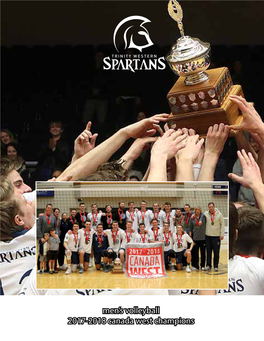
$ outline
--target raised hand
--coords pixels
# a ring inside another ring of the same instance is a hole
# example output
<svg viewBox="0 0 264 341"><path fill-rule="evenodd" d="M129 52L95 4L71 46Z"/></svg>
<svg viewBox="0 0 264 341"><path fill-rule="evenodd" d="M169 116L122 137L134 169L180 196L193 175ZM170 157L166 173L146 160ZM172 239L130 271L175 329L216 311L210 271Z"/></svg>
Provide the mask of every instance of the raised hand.
<svg viewBox="0 0 264 341"><path fill-rule="evenodd" d="M92 150L95 146L96 139L98 135L99 134L92 134L90 130L91 130L91 125L93 124L89 121L87 124L86 128L76 139L74 143L74 155L72 161L73 162L80 158L87 153Z"/></svg>
<svg viewBox="0 0 264 341"><path fill-rule="evenodd" d="M261 133L263 136L264 130L264 124L260 116L252 105L246 101L243 97L235 95L231 95L230 98L231 101L237 104L242 113L243 117L243 121L238 125L230 125L230 128L236 130L245 130L250 132L251 133Z"/></svg>

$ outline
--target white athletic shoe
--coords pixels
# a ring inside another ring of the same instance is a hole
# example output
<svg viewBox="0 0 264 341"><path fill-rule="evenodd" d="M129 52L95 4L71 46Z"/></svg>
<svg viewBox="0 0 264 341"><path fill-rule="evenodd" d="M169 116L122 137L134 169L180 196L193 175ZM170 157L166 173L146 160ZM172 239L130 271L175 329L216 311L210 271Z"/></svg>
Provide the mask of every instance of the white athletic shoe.
<svg viewBox="0 0 264 341"><path fill-rule="evenodd" d="M185 270L186 268L186 266L184 266L183 265L182 270Z"/></svg>
<svg viewBox="0 0 264 341"><path fill-rule="evenodd" d="M214 269L215 272L218 272L218 268L216 266Z"/></svg>
<svg viewBox="0 0 264 341"><path fill-rule="evenodd" d="M65 273L67 275L71 274L72 272L70 268L69 267Z"/></svg>
<svg viewBox="0 0 264 341"><path fill-rule="evenodd" d="M210 271L211 268L208 266L206 266L205 269L205 271Z"/></svg>
<svg viewBox="0 0 264 341"><path fill-rule="evenodd" d="M190 270L194 271L198 271L198 269L197 268L192 266L192 269Z"/></svg>
<svg viewBox="0 0 264 341"><path fill-rule="evenodd" d="M190 273L191 271L189 264L186 268L186 272Z"/></svg>
<svg viewBox="0 0 264 341"><path fill-rule="evenodd" d="M58 268L61 270L66 270L67 269L67 265L65 264L64 264Z"/></svg>
<svg viewBox="0 0 264 341"><path fill-rule="evenodd" d="M204 267L203 266L201 270L204 271L207 269Z"/></svg>

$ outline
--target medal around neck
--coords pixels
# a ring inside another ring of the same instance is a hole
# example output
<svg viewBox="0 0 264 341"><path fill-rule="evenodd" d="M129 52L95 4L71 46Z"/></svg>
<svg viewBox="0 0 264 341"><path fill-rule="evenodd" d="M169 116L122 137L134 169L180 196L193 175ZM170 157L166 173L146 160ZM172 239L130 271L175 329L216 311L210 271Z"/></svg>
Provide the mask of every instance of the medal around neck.
<svg viewBox="0 0 264 341"><path fill-rule="evenodd" d="M240 95L244 97L242 89L240 85L233 85L229 70L225 67L214 69L208 69L210 65L211 51L210 43L201 41L199 38L194 38L185 34L183 24L183 11L181 6L177 0L170 0L168 4L168 12L172 19L176 21L181 35L177 40L166 57L167 62L172 70L179 78L170 91L167 96L168 102L171 110L171 114L168 120L168 124L170 128L175 128L175 122L178 130L185 127L194 129L201 137L205 137L209 127L219 123L239 125L244 118L236 105L229 99L229 95Z"/></svg>

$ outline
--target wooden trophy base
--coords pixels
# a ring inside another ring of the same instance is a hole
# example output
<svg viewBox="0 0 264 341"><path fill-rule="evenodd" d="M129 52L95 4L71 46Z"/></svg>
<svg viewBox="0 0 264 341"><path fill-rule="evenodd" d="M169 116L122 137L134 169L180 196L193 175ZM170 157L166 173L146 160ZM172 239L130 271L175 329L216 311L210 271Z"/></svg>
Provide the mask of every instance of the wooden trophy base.
<svg viewBox="0 0 264 341"><path fill-rule="evenodd" d="M207 71L209 78L207 81L193 86L186 86L184 83L184 77L180 77L168 94L167 97L172 111L168 123L169 127L173 127L176 122L176 128L192 128L202 137L206 136L209 127L219 123L229 124L240 124L243 119L243 117L236 104L235 104L229 99L229 95L233 95L244 96L242 89L240 85L233 85L228 68L224 67Z"/></svg>
<svg viewBox="0 0 264 341"><path fill-rule="evenodd" d="M112 273L115 274L120 273L124 273L123 269L123 265L113 265Z"/></svg>

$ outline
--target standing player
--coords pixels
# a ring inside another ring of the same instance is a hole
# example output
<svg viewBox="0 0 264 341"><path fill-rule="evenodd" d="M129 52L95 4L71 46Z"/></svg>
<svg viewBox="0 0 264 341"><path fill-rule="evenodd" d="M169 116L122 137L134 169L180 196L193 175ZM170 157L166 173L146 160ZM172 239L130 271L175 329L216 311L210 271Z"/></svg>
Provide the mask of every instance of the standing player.
<svg viewBox="0 0 264 341"><path fill-rule="evenodd" d="M148 230L150 230L151 226L150 223L152 215L152 214L151 210L147 210L146 208L147 206L147 202L144 200L142 200L141 204L141 208L137 213L138 224L140 228L140 224L144 224L145 228Z"/></svg>
<svg viewBox="0 0 264 341"><path fill-rule="evenodd" d="M170 231L171 231L175 232L175 228L174 223L176 213L174 209L173 211L171 208L171 203L169 202L165 202L164 206L164 210L163 223L164 225L164 222L168 222L170 225Z"/></svg>
<svg viewBox="0 0 264 341"><path fill-rule="evenodd" d="M97 226L100 222L101 224L101 218L103 214L104 213L98 212L98 208L97 204L92 204L91 207L91 211L92 212L88 213L87 218L91 221L92 225L91 227L95 230L97 229Z"/></svg>
<svg viewBox="0 0 264 341"><path fill-rule="evenodd" d="M107 205L106 204L105 209L106 213L103 213L101 219L101 223L103 224L103 228L104 230L109 229L111 228L113 220L112 207L113 206Z"/></svg>
<svg viewBox="0 0 264 341"><path fill-rule="evenodd" d="M181 210L182 209L176 209L175 222L175 226L179 225L183 226L184 220L184 216Z"/></svg>
<svg viewBox="0 0 264 341"><path fill-rule="evenodd" d="M162 237L163 227L161 228L159 228L158 224L158 220L155 218L154 217L151 221L152 228L151 229L149 232L150 242L156 242L162 240Z"/></svg>
<svg viewBox="0 0 264 341"><path fill-rule="evenodd" d="M53 216L55 217L56 221L56 233L59 237L60 235L60 209L58 208L54 208L53 211Z"/></svg>
<svg viewBox="0 0 264 341"><path fill-rule="evenodd" d="M174 250L173 251L173 246L175 242L176 238L176 236L174 232L170 231L170 224L169 222L165 222L164 225L164 231L161 235L161 237L160 242L161 240L164 244L164 256L165 266L167 270L169 267L169 257L171 260L171 269L174 273L175 272L176 258L176 254Z"/></svg>
<svg viewBox="0 0 264 341"><path fill-rule="evenodd" d="M121 248L125 250L126 245L129 243L133 243L135 240L135 239L137 232L131 228L133 227L133 221L127 221L126 225L125 236L124 236Z"/></svg>
<svg viewBox="0 0 264 341"><path fill-rule="evenodd" d="M64 240L64 246L66 250L65 252L66 256L67 264L67 268L68 268L65 274L68 275L75 271L76 271L79 260L78 251L80 242L79 225L78 223L74 223L73 226L73 231L71 234L67 233Z"/></svg>
<svg viewBox="0 0 264 341"><path fill-rule="evenodd" d="M184 209L185 213L184 214L184 224L182 225L184 229L185 232L189 234L190 229L190 225L192 214L193 216L194 212L192 212L189 204L185 204Z"/></svg>
<svg viewBox="0 0 264 341"><path fill-rule="evenodd" d="M90 255L92 250L93 234L95 233L95 229L91 229L91 222L92 221L88 220L85 223L85 228L79 230L80 237L79 250L79 254L80 268L79 273L82 275L83 271L87 271L89 265Z"/></svg>
<svg viewBox="0 0 264 341"><path fill-rule="evenodd" d="M139 233L136 234L134 242L137 243L149 243L151 240L151 238L148 232L148 229L147 231L144 223L140 223L139 226Z"/></svg>
<svg viewBox="0 0 264 341"><path fill-rule="evenodd" d="M102 266L103 264L103 269L106 273L108 271L107 267L108 257L108 253L107 249L109 245L108 242L108 238L103 233L103 226L102 224L98 224L97 229L97 231L93 234L92 245L94 253L95 264L97 270L100 270L101 266L101 259L103 256L103 261Z"/></svg>
<svg viewBox="0 0 264 341"><path fill-rule="evenodd" d="M118 221L118 223L119 227L123 230L125 230L126 226L126 220L125 207L125 203L122 201L118 203L119 207L119 208L113 212L113 220Z"/></svg>
<svg viewBox="0 0 264 341"><path fill-rule="evenodd" d="M177 269L180 270L182 269L183 258L186 257L187 259L187 263L186 272L191 272L190 266L191 260L191 252L194 244L192 238L188 235L190 234L183 234L183 227L179 225L177 227L177 231L175 243L176 257L177 265ZM189 249L188 248L188 243L192 244L191 245Z"/></svg>
<svg viewBox="0 0 264 341"><path fill-rule="evenodd" d="M199 249L201 253L201 267L202 271L205 271L205 237L206 219L204 215L201 211L201 207L196 207L194 213L194 217L191 219L190 224L190 237L192 237L194 244L192 251L192 270L199 270Z"/></svg>
<svg viewBox="0 0 264 341"><path fill-rule="evenodd" d="M76 215L75 217L78 223L80 228L84 228L85 227L85 223L87 219L87 214L89 213L85 211L86 207L85 208L85 203L80 203L79 206L79 211Z"/></svg>
<svg viewBox="0 0 264 341"><path fill-rule="evenodd" d="M132 228L133 228L136 232L138 228L137 211L135 210L134 203L135 202L128 202L128 208L129 208L126 212L126 222L131 221L133 224Z"/></svg>
<svg viewBox="0 0 264 341"><path fill-rule="evenodd" d="M212 250L214 254L214 261L213 259L214 267L214 271L218 271L220 248L221 241L224 237L225 229L223 217L222 213L216 208L213 202L208 203L208 211L204 212L206 219L206 239L207 261L207 265L206 270L210 270L212 263Z"/></svg>
<svg viewBox="0 0 264 341"><path fill-rule="evenodd" d="M76 216L77 212L74 208L73 210L72 208L70 216L68 219L68 226L69 230L73 230L73 224L77 222Z"/></svg>
<svg viewBox="0 0 264 341"><path fill-rule="evenodd" d="M108 229L104 231L108 238L109 247L107 248L108 254L109 264L111 265L113 260L118 257L118 254L120 254L120 259L123 265L124 261L124 250L121 246L124 238L125 238L125 233L122 229L118 229L118 222L114 220L112 224L112 229L110 230Z"/></svg>
<svg viewBox="0 0 264 341"><path fill-rule="evenodd" d="M154 203L153 205L153 209L151 217L151 220L155 219L153 218L157 219L158 223L158 225L160 228L163 227L163 224L165 220L165 215L164 211L163 211L159 209L159 205L158 203Z"/></svg>

